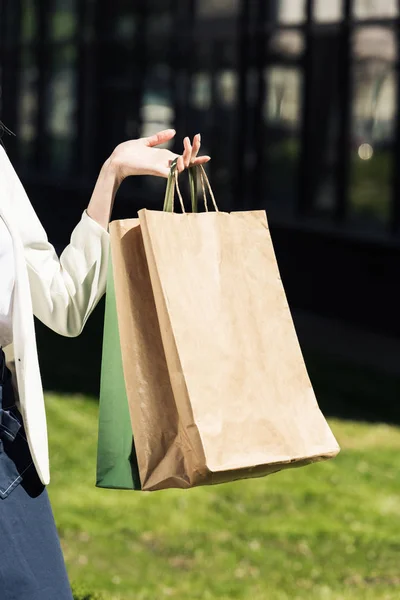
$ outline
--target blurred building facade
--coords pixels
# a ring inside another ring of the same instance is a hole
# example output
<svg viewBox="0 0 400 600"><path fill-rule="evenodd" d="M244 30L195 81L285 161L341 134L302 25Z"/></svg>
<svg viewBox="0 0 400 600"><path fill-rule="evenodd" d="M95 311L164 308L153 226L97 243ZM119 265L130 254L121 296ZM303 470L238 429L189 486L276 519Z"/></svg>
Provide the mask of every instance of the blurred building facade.
<svg viewBox="0 0 400 600"><path fill-rule="evenodd" d="M203 151L212 155L209 171L216 196L223 210L266 208L290 304L294 307L400 336L398 308L400 301L400 139L399 64L400 14L398 0L112 0L0 0L1 117L17 136L6 140L7 148L54 243L62 247L88 199L97 170L118 142L171 126L177 128L177 151L184 135L202 132ZM165 182L145 178L124 183L113 217L133 216L140 207L160 208Z"/></svg>

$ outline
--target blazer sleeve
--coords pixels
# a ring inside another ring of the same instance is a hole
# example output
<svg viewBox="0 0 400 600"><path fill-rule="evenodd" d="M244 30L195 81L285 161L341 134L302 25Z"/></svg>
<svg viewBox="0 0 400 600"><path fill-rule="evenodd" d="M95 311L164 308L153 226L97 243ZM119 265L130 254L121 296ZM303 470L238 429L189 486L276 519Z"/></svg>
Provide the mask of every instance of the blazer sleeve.
<svg viewBox="0 0 400 600"><path fill-rule="evenodd" d="M11 183L12 208L24 247L24 253L29 277L34 315L52 330L64 336L74 337L80 334L90 314L105 292L107 275L107 267L109 251L109 233L84 211L80 221L72 232L70 242L59 258L54 248L49 242L45 231L39 220L21 183L10 162L7 157L8 170Z"/></svg>

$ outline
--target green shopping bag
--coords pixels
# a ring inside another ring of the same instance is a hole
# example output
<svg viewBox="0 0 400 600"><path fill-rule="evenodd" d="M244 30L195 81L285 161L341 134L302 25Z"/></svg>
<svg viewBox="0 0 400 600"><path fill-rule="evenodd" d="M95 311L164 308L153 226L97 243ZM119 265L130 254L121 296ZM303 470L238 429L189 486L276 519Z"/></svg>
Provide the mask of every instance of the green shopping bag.
<svg viewBox="0 0 400 600"><path fill-rule="evenodd" d="M110 254L108 274L104 328L100 392L98 441L97 458L97 474L96 483L97 487L140 490L141 488L125 386L121 353L111 255Z"/></svg>
<svg viewBox="0 0 400 600"><path fill-rule="evenodd" d="M130 417L124 376L119 334L118 321L111 252L110 252L107 284L101 374L99 413L96 486L105 488L141 490L141 486ZM167 184L163 210L167 212L173 212L173 196L175 189L175 176L176 161L173 162ZM195 168L190 168L189 177L192 211L197 213L197 176Z"/></svg>

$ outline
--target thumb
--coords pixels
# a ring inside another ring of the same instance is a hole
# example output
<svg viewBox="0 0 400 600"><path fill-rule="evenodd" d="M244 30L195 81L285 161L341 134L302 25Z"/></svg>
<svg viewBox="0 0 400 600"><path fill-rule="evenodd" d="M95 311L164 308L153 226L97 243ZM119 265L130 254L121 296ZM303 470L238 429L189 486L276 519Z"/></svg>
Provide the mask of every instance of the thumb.
<svg viewBox="0 0 400 600"><path fill-rule="evenodd" d="M176 131L173 129L166 129L146 138L143 139L144 144L149 147L153 147L164 143L172 139L176 135Z"/></svg>

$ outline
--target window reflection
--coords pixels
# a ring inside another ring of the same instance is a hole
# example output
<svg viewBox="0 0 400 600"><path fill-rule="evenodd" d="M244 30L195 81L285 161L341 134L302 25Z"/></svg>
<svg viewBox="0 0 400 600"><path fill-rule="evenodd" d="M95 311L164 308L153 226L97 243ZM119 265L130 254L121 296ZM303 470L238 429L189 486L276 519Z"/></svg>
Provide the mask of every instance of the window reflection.
<svg viewBox="0 0 400 600"><path fill-rule="evenodd" d="M268 124L278 124L288 129L296 129L299 119L299 70L275 66L266 71L266 75L268 94L265 106L265 114L264 116Z"/></svg>
<svg viewBox="0 0 400 600"><path fill-rule="evenodd" d="M37 32L37 7L34 0L23 0L21 8L22 28L22 42L30 42L34 39Z"/></svg>
<svg viewBox="0 0 400 600"><path fill-rule="evenodd" d="M237 114L236 109L238 86L238 78L236 72L232 69L221 69L216 74L216 104L213 121L209 125L211 126L207 135L210 145L208 151L206 143L203 149L213 156L213 160L212 173L215 184L216 192L221 199L221 203L227 199L227 194L232 177L234 160L236 159L237 148L235 144L235 125L237 122ZM212 141L212 136L215 131L215 142Z"/></svg>
<svg viewBox="0 0 400 600"><path fill-rule="evenodd" d="M172 48L172 43L175 46L180 44L180 41L175 39L172 42L171 38L173 25L173 15L164 11L154 14L148 15L146 19L146 48L147 60L152 63L153 62L165 61L168 57L172 58L180 55L176 48Z"/></svg>
<svg viewBox="0 0 400 600"><path fill-rule="evenodd" d="M394 33L390 28L376 27L366 27L356 30L353 39L353 54L354 58L352 120L352 141L350 206L351 216L366 225L372 222L385 223L389 220L391 197L391 159L396 106L395 91L395 74L396 42Z"/></svg>
<svg viewBox="0 0 400 600"><path fill-rule="evenodd" d="M276 0L275 3L277 15L277 19L280 23L287 24L292 24L301 23L305 18L305 8L306 4L305 0Z"/></svg>
<svg viewBox="0 0 400 600"><path fill-rule="evenodd" d="M33 154L34 142L37 134L36 129L36 119L38 104L37 90L38 70L34 61L33 53L31 49L24 49L21 58L19 105L18 123L19 123L17 140L20 146L20 153L23 159L28 162L33 158Z"/></svg>
<svg viewBox="0 0 400 600"><path fill-rule="evenodd" d="M292 30L278 30L271 35L269 42L269 51L287 59L300 57L304 50L304 35L298 31Z"/></svg>
<svg viewBox="0 0 400 600"><path fill-rule="evenodd" d="M141 136L147 136L153 134L157 131L173 127L174 123L174 112L170 95L171 68L165 64L158 64L149 68L145 81L141 112L141 121L142 125Z"/></svg>
<svg viewBox="0 0 400 600"><path fill-rule="evenodd" d="M218 75L217 80L217 91L221 105L227 108L233 108L234 104L236 100L237 90L237 76L235 72L231 69L221 70Z"/></svg>
<svg viewBox="0 0 400 600"><path fill-rule="evenodd" d="M137 19L137 3L127 0L113 0L110 2L103 2L96 18L101 19L102 34L107 41L112 40L116 42L128 42L133 38L137 31L138 20ZM99 4L98 0L89 0L95 4Z"/></svg>
<svg viewBox="0 0 400 600"><path fill-rule="evenodd" d="M209 18L222 17L232 17L236 15L238 11L240 3L240 0L200 0L197 5L197 12L198 16L203 17Z"/></svg>
<svg viewBox="0 0 400 600"><path fill-rule="evenodd" d="M48 90L47 101L48 110L46 124L46 132L49 138L50 145L50 159L52 166L58 170L68 171L71 165L73 150L73 144L76 134L76 126L75 117L77 94L76 69L77 49L72 45L66 45L53 56L51 77Z"/></svg>
<svg viewBox="0 0 400 600"><path fill-rule="evenodd" d="M77 0L53 0L52 5L52 9L50 15L50 38L56 41L67 40L73 37L77 28Z"/></svg>
<svg viewBox="0 0 400 600"><path fill-rule="evenodd" d="M299 129L301 118L301 73L299 69L276 66L272 66L265 71L266 91L266 99L264 107L264 118L267 129L266 140L267 148L266 148L268 171L265 184L267 201L267 206L273 216L283 214L287 216L293 212L297 193L297 170L299 154Z"/></svg>
<svg viewBox="0 0 400 600"><path fill-rule="evenodd" d="M237 24L243 3L239 0L198 0L194 3L197 22L193 28L191 6L179 8L159 0L148 0L140 4L127 0L102 3L103 13L95 18L96 0L87 0L85 11L78 11L80 0L49 0L49 53L43 71L46 81L46 94L40 101L46 105L46 152L57 170L68 170L72 160L76 131L78 13L86 15L80 31L93 27L93 38L84 34L93 63L99 62L92 93L100 98L98 112L92 116L105 130L104 138L111 147L125 135L147 135L165 127L192 128L203 132L204 150L214 156L210 168L216 188L227 189L233 170L239 128L243 125L242 145L249 174L260 168L265 196L273 214L291 213L297 201L303 75L308 80L303 141L308 165L302 179L310 200L305 213L332 221L336 209L341 153L348 151L341 147L342 110L351 104L351 150L349 212L351 222L375 226L388 223L391 201L393 134L395 129L397 33L388 26L370 26L365 19L396 19L399 15L397 0L353 0L352 23L342 24L344 0L312 0L314 26L304 30L307 0L265 0L261 10L261 0L249 0L249 22L240 33ZM20 0L22 12L21 34L24 44L21 52L18 137L22 154L29 160L36 142L38 74L35 61L40 3L36 0ZM348 29L352 30L351 98L342 98L343 51ZM253 31L242 60L246 62L239 74L238 35L246 30ZM242 121L238 111L238 77L245 93ZM188 31L175 31L177 14L188 27ZM303 63L306 38L310 40L310 52ZM258 21L265 12L268 22L264 30ZM110 119L105 119L110 106L117 107ZM186 35L193 32L192 53ZM29 51L31 41L36 47Z"/></svg>
<svg viewBox="0 0 400 600"><path fill-rule="evenodd" d="M323 23L326 22L337 22L342 18L343 4L342 0L314 0L314 9L313 16L315 21Z"/></svg>
<svg viewBox="0 0 400 600"><path fill-rule="evenodd" d="M213 68L203 69L193 74L192 78L191 115L196 129L193 133L201 131L203 140L202 153L211 154L213 158L209 168L212 172L213 186L222 206L228 193L233 171L233 163L235 156L235 126L237 122L237 100L238 78L236 71L232 68L221 68L217 69Z"/></svg>
<svg viewBox="0 0 400 600"><path fill-rule="evenodd" d="M173 17L172 13L168 12L164 11L159 11L151 16L148 21L148 30L147 34L152 43L157 43L157 39L159 36L164 37L170 34L173 23Z"/></svg>
<svg viewBox="0 0 400 600"><path fill-rule="evenodd" d="M194 107L198 110L206 110L210 108L211 104L211 77L209 73L205 71L201 71L194 74L192 80L192 103Z"/></svg>
<svg viewBox="0 0 400 600"><path fill-rule="evenodd" d="M113 30L116 38L121 41L124 40L131 40L136 32L136 24L134 16L129 14L118 14L113 21Z"/></svg>
<svg viewBox="0 0 400 600"><path fill-rule="evenodd" d="M353 9L353 13L356 18L361 19L383 18L396 17L399 13L397 0L354 0Z"/></svg>

